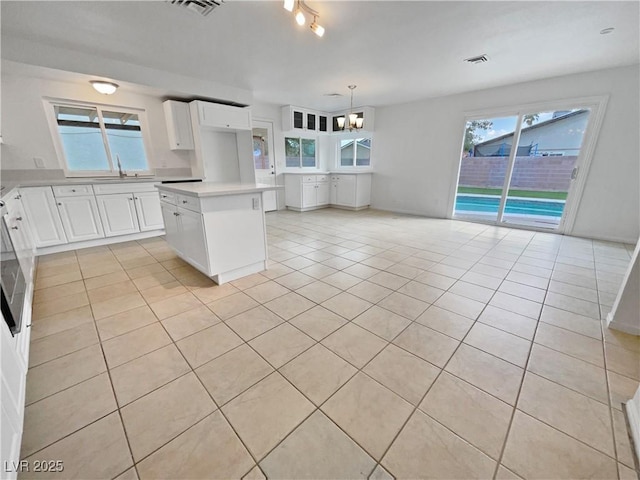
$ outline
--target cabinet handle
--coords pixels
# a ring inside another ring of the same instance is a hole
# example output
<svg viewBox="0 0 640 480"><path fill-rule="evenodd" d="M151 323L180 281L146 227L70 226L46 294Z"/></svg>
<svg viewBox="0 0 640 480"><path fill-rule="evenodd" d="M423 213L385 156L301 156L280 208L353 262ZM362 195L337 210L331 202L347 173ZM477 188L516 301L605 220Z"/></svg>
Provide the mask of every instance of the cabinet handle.
<svg viewBox="0 0 640 480"><path fill-rule="evenodd" d="M0 201L0 207L4 207L5 206L5 202L4 201Z"/></svg>
<svg viewBox="0 0 640 480"><path fill-rule="evenodd" d="M71 192L75 193L76 191L76 189L72 189Z"/></svg>
<svg viewBox="0 0 640 480"><path fill-rule="evenodd" d="M187 204L189 202L187 200L183 200L182 202L183 204Z"/></svg>
<svg viewBox="0 0 640 480"><path fill-rule="evenodd" d="M18 221L22 221L23 220L22 217L17 217L16 220Z"/></svg>
<svg viewBox="0 0 640 480"><path fill-rule="evenodd" d="M134 197L135 200L138 200L140 198L138 197Z"/></svg>
<svg viewBox="0 0 640 480"><path fill-rule="evenodd" d="M62 203L58 202L57 204L58 206L62 206Z"/></svg>
<svg viewBox="0 0 640 480"><path fill-rule="evenodd" d="M17 226L13 226L12 228L11 226L11 229L16 230L18 230L18 227Z"/></svg>
<svg viewBox="0 0 640 480"><path fill-rule="evenodd" d="M14 199L18 200L21 199L21 195L19 194L15 196Z"/></svg>
<svg viewBox="0 0 640 480"><path fill-rule="evenodd" d="M129 201L133 201L133 197L128 197L128 199Z"/></svg>

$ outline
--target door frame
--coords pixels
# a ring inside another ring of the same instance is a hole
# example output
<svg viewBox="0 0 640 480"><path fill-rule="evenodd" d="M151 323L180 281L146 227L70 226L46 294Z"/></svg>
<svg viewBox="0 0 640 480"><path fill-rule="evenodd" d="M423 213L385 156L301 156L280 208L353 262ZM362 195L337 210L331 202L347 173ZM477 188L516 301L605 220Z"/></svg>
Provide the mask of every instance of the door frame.
<svg viewBox="0 0 640 480"><path fill-rule="evenodd" d="M273 170L274 184L278 186L278 174L276 157L275 152L274 122L272 119L271 119L256 117L252 118L252 139L253 137L253 128L265 128L267 131L267 141L269 145L270 157L271 164L273 165L272 170ZM274 191L276 198L276 211L279 210L280 198L280 194L278 190ZM252 158L252 166L255 173L255 165Z"/></svg>
<svg viewBox="0 0 640 480"><path fill-rule="evenodd" d="M460 124L461 138L458 152L462 152L464 144L464 134L466 123L473 120L480 120L495 117L515 116L521 118L525 114L555 110L568 110L576 108L587 108L591 110L580 151L576 163L578 170L576 179L571 182L561 222L557 229L551 230L540 227L519 226L498 221L474 220L465 218L464 221L469 221L513 228L520 228L537 231L569 234L573 229L579 205L581 200L600 132L609 99L609 95L592 96L544 101L468 111L463 112L463 118ZM461 156L457 162L448 204L448 218L455 219L454 212L456 198L461 165Z"/></svg>

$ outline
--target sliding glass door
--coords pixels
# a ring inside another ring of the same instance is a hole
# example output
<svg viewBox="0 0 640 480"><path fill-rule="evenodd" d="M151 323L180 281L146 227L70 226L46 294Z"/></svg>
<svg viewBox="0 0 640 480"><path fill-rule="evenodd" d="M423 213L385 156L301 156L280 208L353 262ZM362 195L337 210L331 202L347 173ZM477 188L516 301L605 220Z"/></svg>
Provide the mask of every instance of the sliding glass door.
<svg viewBox="0 0 640 480"><path fill-rule="evenodd" d="M587 108L576 108L568 110L542 111L520 114L516 116L467 121L465 132L465 141L462 154L454 213L454 217L554 230L561 225L570 188L578 170L578 162L591 110Z"/></svg>

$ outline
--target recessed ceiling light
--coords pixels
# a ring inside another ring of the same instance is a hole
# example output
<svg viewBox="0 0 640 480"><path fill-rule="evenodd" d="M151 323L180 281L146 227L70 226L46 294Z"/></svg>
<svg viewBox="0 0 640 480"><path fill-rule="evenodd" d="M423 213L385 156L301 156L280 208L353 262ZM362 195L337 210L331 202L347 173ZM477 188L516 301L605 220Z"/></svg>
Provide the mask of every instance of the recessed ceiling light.
<svg viewBox="0 0 640 480"><path fill-rule="evenodd" d="M607 27L609 28L602 29L600 32L601 35L604 35L612 33L615 29L614 27Z"/></svg>

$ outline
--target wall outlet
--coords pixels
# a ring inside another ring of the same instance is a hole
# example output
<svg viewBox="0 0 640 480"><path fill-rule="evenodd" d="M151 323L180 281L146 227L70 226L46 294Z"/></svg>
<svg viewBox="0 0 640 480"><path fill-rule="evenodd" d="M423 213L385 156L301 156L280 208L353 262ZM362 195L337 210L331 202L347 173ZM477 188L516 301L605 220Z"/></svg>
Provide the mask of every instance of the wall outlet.
<svg viewBox="0 0 640 480"><path fill-rule="evenodd" d="M40 157L35 157L33 158L36 168L45 168L45 166L44 159Z"/></svg>
<svg viewBox="0 0 640 480"><path fill-rule="evenodd" d="M253 210L259 210L259 206L260 202L259 203L259 198L255 197L251 200L253 200Z"/></svg>

